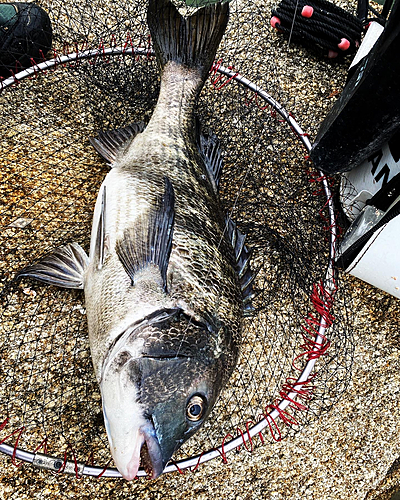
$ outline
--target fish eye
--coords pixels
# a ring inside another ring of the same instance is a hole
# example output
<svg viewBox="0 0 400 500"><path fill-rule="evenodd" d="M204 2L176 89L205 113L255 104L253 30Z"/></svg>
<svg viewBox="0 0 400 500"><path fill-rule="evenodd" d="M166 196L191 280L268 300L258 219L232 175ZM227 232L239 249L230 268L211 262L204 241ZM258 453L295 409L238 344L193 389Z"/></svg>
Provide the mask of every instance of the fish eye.
<svg viewBox="0 0 400 500"><path fill-rule="evenodd" d="M187 419L191 422L196 422L200 421L203 417L205 413L207 406L206 400L203 396L196 394L191 397L188 402L186 409L186 415Z"/></svg>

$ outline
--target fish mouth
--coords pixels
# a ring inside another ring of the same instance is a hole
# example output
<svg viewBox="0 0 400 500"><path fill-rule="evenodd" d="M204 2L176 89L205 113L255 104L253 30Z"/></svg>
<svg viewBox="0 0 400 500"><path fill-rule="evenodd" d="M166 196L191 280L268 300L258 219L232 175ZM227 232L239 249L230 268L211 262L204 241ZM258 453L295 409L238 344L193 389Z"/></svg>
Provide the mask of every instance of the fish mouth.
<svg viewBox="0 0 400 500"><path fill-rule="evenodd" d="M116 464L118 469L123 477L127 480L132 480L137 476L140 465L152 479L155 479L161 475L165 466L163 459L161 448L159 444L153 424L150 422L140 427L138 434L138 438L131 458L125 466Z"/></svg>

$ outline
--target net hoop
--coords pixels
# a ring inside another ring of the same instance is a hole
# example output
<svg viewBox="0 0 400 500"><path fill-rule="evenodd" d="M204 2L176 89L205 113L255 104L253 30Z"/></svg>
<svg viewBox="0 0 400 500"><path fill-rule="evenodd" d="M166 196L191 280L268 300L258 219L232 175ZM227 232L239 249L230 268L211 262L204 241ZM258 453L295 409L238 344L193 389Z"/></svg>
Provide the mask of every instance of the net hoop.
<svg viewBox="0 0 400 500"><path fill-rule="evenodd" d="M267 427L271 428L271 423L283 417L285 409L295 401L299 392L295 390L287 393L261 421L251 427L246 426L246 433L240 432L238 436L228 441L224 441L221 446L192 457L168 464L162 473L178 471L191 468L196 469L201 464L219 457L225 462L227 453L244 445L262 432ZM73 63L82 60L110 56L127 55L153 57L154 51L144 48L112 47L108 48L103 47L93 50L78 51L65 55L58 55L53 58L37 64L10 77L0 82L0 94L7 88L18 84L21 80L34 77L38 74L56 67ZM74 461L69 461L64 458L49 457L38 453L34 453L18 448L18 439L14 446L0 441L0 452L13 458L13 462L17 459L47 469L42 460L48 458L52 464L61 463L60 471L76 475L76 477L85 476L116 478L123 477L116 468L105 468L78 463L74 456ZM278 113L294 132L309 154L311 150L312 145L307 135L294 118L284 107L264 90L234 70L224 67L217 62L210 71L214 74L218 73L230 81L235 81L249 90L262 99ZM322 283L327 295L332 298L336 290L334 275L334 260L338 230L336 223L334 205L328 179L320 170L318 174L326 197L329 221L329 256L327 268ZM320 351L326 340L325 333L330 324L325 315L321 314L316 329L316 334L306 364L297 380L293 383L291 387L302 386L308 381L317 361ZM143 469L139 469L137 476L144 477L148 475Z"/></svg>

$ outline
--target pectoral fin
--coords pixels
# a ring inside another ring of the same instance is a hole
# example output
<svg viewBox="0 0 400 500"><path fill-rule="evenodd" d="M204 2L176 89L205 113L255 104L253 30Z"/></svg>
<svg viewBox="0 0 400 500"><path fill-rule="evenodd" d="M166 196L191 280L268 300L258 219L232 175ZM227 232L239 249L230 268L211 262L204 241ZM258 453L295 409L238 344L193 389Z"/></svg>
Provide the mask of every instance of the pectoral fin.
<svg viewBox="0 0 400 500"><path fill-rule="evenodd" d="M97 233L95 247L95 254L98 260L97 267L99 269L101 269L104 263L105 256L106 250L105 246L106 234L105 236L106 218L106 205L107 199L106 186L104 185L101 197L101 201L100 212L98 220Z"/></svg>
<svg viewBox="0 0 400 500"><path fill-rule="evenodd" d="M84 273L88 265L89 261L88 257L82 247L76 243L72 243L58 248L38 262L22 270L18 275L20 277L27 276L43 282L65 288L83 289L84 285Z"/></svg>
<svg viewBox="0 0 400 500"><path fill-rule="evenodd" d="M159 267L165 292L167 288L167 271L172 245L174 220L175 212L174 207L175 201L174 190L171 181L165 176L164 181L165 185L164 194L156 203L155 208L142 216L137 221L134 227L125 230L123 238L117 242L116 247L117 254L126 272L131 279L133 284L135 283L135 274L149 264L153 264Z"/></svg>
<svg viewBox="0 0 400 500"><path fill-rule="evenodd" d="M107 131L101 131L98 133L98 137L89 139L92 145L96 150L105 160L109 162L110 166L113 166L119 153L133 140L135 136L143 131L145 127L143 122L130 124L126 127Z"/></svg>

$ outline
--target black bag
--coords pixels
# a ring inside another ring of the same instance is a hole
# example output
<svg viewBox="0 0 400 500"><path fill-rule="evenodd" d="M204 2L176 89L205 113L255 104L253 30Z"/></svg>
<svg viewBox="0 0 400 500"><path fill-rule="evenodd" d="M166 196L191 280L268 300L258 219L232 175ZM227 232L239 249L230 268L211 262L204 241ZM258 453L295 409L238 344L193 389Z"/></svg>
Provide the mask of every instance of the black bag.
<svg viewBox="0 0 400 500"><path fill-rule="evenodd" d="M33 3L11 3L9 4L0 4L0 76L6 78L11 76L11 72L16 73L32 65L32 59L36 62L42 61L44 57L51 47L52 39L52 32L51 23L48 14L40 7Z"/></svg>

